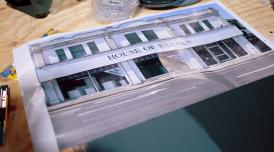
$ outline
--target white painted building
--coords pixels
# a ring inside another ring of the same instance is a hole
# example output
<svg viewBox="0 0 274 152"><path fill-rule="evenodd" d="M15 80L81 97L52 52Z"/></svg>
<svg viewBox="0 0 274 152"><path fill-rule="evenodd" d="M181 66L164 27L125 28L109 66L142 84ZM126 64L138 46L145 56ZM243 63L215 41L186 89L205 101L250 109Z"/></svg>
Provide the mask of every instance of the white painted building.
<svg viewBox="0 0 274 152"><path fill-rule="evenodd" d="M178 15L148 20L140 19L113 26L102 28L95 31L78 34L71 37L66 37L44 43L36 44L31 47L33 60L35 63L37 75L47 97L47 106L59 104L67 101L72 100L84 95L89 95L122 86L139 84L150 78L177 71L187 71L193 69L203 69L242 58L243 57L262 53L271 49L253 34L252 39L247 37L243 29L239 28L238 22L233 21L229 22L219 15L217 11L213 9L205 9L205 10L183 15Z"/></svg>

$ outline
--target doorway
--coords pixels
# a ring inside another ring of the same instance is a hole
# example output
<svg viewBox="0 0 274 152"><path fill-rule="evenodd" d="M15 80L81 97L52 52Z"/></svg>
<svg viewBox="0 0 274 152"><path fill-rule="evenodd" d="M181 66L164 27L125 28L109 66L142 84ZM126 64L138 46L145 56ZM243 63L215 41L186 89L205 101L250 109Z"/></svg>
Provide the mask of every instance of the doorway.
<svg viewBox="0 0 274 152"><path fill-rule="evenodd" d="M157 54L151 54L153 55L149 55L141 57L134 59L134 61L141 72L146 79L157 76L167 73L168 73L167 69L163 66Z"/></svg>

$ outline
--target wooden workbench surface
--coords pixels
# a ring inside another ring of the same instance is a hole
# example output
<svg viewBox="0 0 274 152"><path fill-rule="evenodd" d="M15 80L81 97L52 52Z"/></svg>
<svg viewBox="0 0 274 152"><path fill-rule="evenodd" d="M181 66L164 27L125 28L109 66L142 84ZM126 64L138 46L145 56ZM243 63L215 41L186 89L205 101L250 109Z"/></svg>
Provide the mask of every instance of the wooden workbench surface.
<svg viewBox="0 0 274 152"><path fill-rule="evenodd" d="M25 14L6 5L5 1L1 0L0 5L0 72L9 65L13 63L12 54L12 49L24 43L41 37L48 29L53 28L66 32L71 31L75 31L101 25L95 21L91 14L91 5L89 0L78 2L75 0L66 0L58 12L51 14L46 19L36 19ZM0 78L0 84L8 84L11 89L11 100L8 127L5 146L0 146L0 152L32 152L33 150L27 126L21 95L17 81ZM274 42L274 14L271 6L267 4L266 0L221 0L224 4L245 20L271 41ZM142 8L138 16L141 16L147 14L158 13L162 11L158 10L149 10ZM201 2L206 2L211 0L204 0Z"/></svg>

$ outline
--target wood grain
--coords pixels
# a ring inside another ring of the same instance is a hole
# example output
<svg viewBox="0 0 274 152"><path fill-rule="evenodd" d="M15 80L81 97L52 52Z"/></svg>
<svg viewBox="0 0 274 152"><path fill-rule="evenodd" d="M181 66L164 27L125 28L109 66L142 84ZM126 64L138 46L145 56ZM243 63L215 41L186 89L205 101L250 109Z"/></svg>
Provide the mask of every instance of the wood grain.
<svg viewBox="0 0 274 152"><path fill-rule="evenodd" d="M12 54L12 49L24 43L41 37L48 29L53 28L64 31L64 32L75 31L101 25L103 24L97 23L91 13L91 2L87 0L86 1L76 2L76 0L65 0L57 13L50 14L47 18L41 19L36 19L6 5L5 1L0 1L0 57L0 70L3 70L7 66L13 63ZM0 77L0 84L8 84L11 89L11 110L9 114L9 127L7 131L6 142L5 146L0 146L0 152L32 152L33 150L27 126L26 119L19 88L17 81L8 80ZM258 0L221 0L224 4L245 20L266 37L274 43L274 14L270 5L264 1ZM160 13L160 10L148 10L141 7L140 12L137 16L142 16L148 14ZM206 2L211 0L204 0L200 3ZM70 149L65 151L71 151Z"/></svg>

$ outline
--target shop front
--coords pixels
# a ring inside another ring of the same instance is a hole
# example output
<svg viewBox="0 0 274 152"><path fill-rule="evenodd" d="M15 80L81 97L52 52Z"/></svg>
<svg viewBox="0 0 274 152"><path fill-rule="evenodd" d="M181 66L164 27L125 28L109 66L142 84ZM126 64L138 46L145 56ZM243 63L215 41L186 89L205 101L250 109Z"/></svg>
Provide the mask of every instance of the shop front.
<svg viewBox="0 0 274 152"><path fill-rule="evenodd" d="M90 70L77 73L42 83L44 89L48 99L47 104L49 106L64 102L70 100L78 98L85 95L89 95L100 91L113 89L118 87L128 85L129 83L125 76L125 74L122 70L116 63L112 65L106 66Z"/></svg>
<svg viewBox="0 0 274 152"><path fill-rule="evenodd" d="M248 54L236 41L231 38L209 44L198 46L193 48L196 54L198 54L198 55L207 66L211 66L212 65L221 63L240 57L244 56Z"/></svg>

